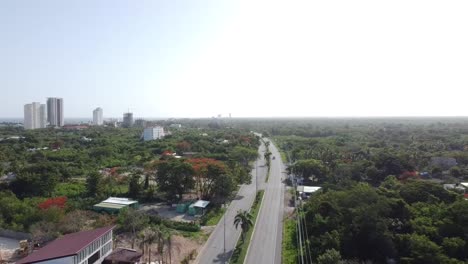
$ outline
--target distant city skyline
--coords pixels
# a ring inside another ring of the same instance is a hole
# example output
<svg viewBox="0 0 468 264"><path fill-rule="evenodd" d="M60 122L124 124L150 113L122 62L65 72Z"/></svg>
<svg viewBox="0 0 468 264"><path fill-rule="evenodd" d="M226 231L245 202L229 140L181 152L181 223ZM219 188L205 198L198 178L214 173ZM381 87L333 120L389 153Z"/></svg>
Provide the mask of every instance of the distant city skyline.
<svg viewBox="0 0 468 264"><path fill-rule="evenodd" d="M66 102L65 118L92 118L92 110L99 106L106 110L106 117L120 117L129 109L138 118L209 117L231 113L233 117L450 116L468 116L465 100L468 95L468 34L463 34L468 24L468 1L395 1L385 2L368 0L346 1L224 1L142 1L137 3L121 0L86 0L75 2L55 0L31 1L0 1L0 30L3 39L0 43L0 118L21 118L24 104L43 101L46 96L63 98Z"/></svg>

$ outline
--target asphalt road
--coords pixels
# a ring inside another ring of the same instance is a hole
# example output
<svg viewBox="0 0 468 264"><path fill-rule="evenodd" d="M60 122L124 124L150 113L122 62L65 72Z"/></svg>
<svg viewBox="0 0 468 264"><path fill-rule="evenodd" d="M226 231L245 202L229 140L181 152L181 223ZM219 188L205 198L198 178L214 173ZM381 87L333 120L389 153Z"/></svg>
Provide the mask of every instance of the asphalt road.
<svg viewBox="0 0 468 264"><path fill-rule="evenodd" d="M280 153L271 141L270 150L275 159L271 161L271 169L268 183L266 185L264 197L259 213L246 258L244 263L251 264L280 264L282 260L281 258L282 240L282 225L284 205L283 203L284 195L284 185L282 181L285 168L281 160Z"/></svg>
<svg viewBox="0 0 468 264"><path fill-rule="evenodd" d="M251 184L241 186L236 197L229 205L227 211L214 230L198 255L195 263L205 264L212 263L227 263L234 250L241 233L241 229L235 229L233 222L238 210L249 210L254 200L256 191L256 182L258 183L258 188L264 186L260 183L264 182L266 171L263 167L264 162L263 155L265 149L263 145L259 149L260 158L257 161L259 167L255 166L251 172L252 180ZM226 254L224 254L224 230L225 232L225 250ZM257 181L255 178L258 173L258 177ZM258 172L255 171L258 167Z"/></svg>

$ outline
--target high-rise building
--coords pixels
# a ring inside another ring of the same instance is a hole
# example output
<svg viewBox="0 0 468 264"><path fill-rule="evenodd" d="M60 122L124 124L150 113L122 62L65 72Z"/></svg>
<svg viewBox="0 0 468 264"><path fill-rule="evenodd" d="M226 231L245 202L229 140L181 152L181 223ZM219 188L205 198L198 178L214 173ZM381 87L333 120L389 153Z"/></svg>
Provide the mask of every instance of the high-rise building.
<svg viewBox="0 0 468 264"><path fill-rule="evenodd" d="M35 116L34 111L33 104L27 104L25 105L24 106L24 128L27 129L34 129L35 127Z"/></svg>
<svg viewBox="0 0 468 264"><path fill-rule="evenodd" d="M135 128L136 127L145 128L147 124L147 121L143 119L136 119L134 123Z"/></svg>
<svg viewBox="0 0 468 264"><path fill-rule="evenodd" d="M164 128L160 126L156 126L156 127L145 128L143 133L143 137L144 141L159 139L163 138L165 135Z"/></svg>
<svg viewBox="0 0 468 264"><path fill-rule="evenodd" d="M63 100L62 98L58 98L50 97L52 98L47 98L47 120L49 123L49 125L56 127L60 127L64 125L64 120L63 111L64 107Z"/></svg>
<svg viewBox="0 0 468 264"><path fill-rule="evenodd" d="M127 112L129 113L124 113L123 116L123 122L122 126L125 127L132 127L134 123L133 114L134 113Z"/></svg>
<svg viewBox="0 0 468 264"><path fill-rule="evenodd" d="M24 128L27 129L31 129L44 128L46 127L45 114L45 105L38 102L34 102L30 104L26 104L24 107Z"/></svg>
<svg viewBox="0 0 468 264"><path fill-rule="evenodd" d="M39 114L39 124L40 128L46 128L47 126L47 117L46 104L42 104L40 105Z"/></svg>
<svg viewBox="0 0 468 264"><path fill-rule="evenodd" d="M93 111L93 124L98 126L103 125L103 109L99 107Z"/></svg>

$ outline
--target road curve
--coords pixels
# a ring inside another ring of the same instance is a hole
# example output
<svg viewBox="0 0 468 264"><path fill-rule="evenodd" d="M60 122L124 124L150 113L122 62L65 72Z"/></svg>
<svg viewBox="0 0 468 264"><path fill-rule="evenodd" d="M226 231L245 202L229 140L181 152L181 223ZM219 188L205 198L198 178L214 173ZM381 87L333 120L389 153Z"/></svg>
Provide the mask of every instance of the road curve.
<svg viewBox="0 0 468 264"><path fill-rule="evenodd" d="M280 153L270 140L270 151L275 159L271 161L271 169L268 183L266 185L263 201L259 213L256 224L247 254L246 258L244 263L251 264L281 264L282 234L282 224L284 205L283 203L284 195L283 173L285 168L282 162Z"/></svg>

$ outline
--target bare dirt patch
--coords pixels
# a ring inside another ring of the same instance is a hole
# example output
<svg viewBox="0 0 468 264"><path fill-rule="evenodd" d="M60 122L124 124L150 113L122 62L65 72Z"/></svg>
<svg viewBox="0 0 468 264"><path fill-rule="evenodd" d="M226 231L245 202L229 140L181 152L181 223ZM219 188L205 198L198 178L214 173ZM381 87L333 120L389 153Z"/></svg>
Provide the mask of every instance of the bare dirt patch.
<svg viewBox="0 0 468 264"><path fill-rule="evenodd" d="M179 234L172 235L172 245L171 250L169 255L169 247L166 245L163 250L163 253L158 252L157 245L153 244L151 247L151 262L154 262L158 264L167 263L181 263L182 260L193 252L195 252L194 258L201 248L205 240L201 237L194 238L192 237L185 237ZM132 233L124 233L123 234L117 235L114 243L114 247L131 248L132 244ZM135 249L139 251L139 252L143 252L143 248L140 246L141 242L138 238L135 242ZM142 259L142 263L148 263L149 257L148 250L146 250ZM169 262L169 258L171 258L171 262Z"/></svg>

